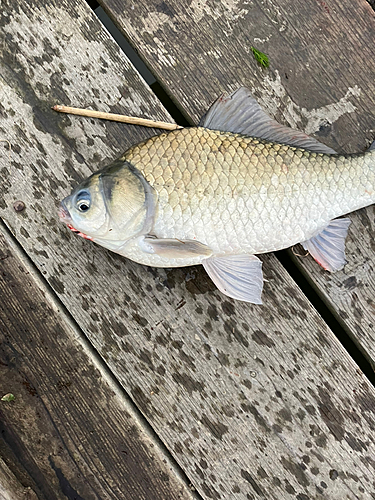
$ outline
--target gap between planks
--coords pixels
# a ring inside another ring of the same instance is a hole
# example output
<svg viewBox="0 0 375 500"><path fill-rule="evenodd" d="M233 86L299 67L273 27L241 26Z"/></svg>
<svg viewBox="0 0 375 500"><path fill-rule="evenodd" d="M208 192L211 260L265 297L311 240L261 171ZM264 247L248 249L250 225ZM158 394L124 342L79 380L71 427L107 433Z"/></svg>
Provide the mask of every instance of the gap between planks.
<svg viewBox="0 0 375 500"><path fill-rule="evenodd" d="M177 463L155 431L138 409L91 343L72 317L64 305L58 298L53 290L32 262L23 248L4 221L0 217L0 231L5 235L8 240L9 245L17 258L21 261L39 288L44 291L49 298L52 305L62 320L70 327L85 353L90 359L93 364L100 372L104 380L124 405L128 413L145 433L146 436L153 442L155 447L165 459L170 469L186 486L191 492L192 497L196 500L203 500L201 496L197 493L190 480L184 471Z"/></svg>
<svg viewBox="0 0 375 500"><path fill-rule="evenodd" d="M352 358L366 376L370 383L375 387L375 368L370 357L368 354L350 333L349 329L323 294L319 293L319 289L309 275L299 266L297 257L292 253L290 249L287 249L275 252L275 255L284 268L309 301L314 308L334 334L343 347Z"/></svg>
<svg viewBox="0 0 375 500"><path fill-rule="evenodd" d="M187 127L196 126L190 116L171 99L161 83L154 74L151 68L147 65L147 61L143 61L131 45L131 44L120 30L116 26L100 4L95 0L85 0L88 5L92 10L98 20L110 34L120 49L131 62L135 68L161 103L177 124L183 127Z"/></svg>

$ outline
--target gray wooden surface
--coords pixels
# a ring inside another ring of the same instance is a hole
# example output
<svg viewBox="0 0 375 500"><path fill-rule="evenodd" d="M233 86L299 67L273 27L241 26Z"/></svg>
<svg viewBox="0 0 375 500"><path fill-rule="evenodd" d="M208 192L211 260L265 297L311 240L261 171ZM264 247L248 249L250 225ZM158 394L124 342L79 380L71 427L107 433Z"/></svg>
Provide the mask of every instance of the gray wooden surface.
<svg viewBox="0 0 375 500"><path fill-rule="evenodd" d="M128 0L100 0L101 4L134 45L174 99L196 123L219 93L244 85L251 89L268 112L281 122L303 130L340 152L355 152L364 150L375 137L375 95L374 88L373 41L375 37L375 13L365 0L355 2L335 0L329 2L312 0L222 1L207 0L184 3L177 0L138 2L134 3ZM348 266L342 271L333 275L325 272L310 258L301 260L297 263L316 284L321 295L368 357L374 362L375 358L373 327L375 320L375 310L373 306L374 275L373 212L371 208L351 215L352 222L347 246ZM251 52L251 45L269 55L270 67L267 71L259 67Z"/></svg>
<svg viewBox="0 0 375 500"><path fill-rule="evenodd" d="M193 500L192 493L175 471L173 465L129 404L119 388L110 379L82 340L82 335L66 317L61 307L6 233L0 227L0 257L1 261L0 294L2 301L0 309L0 394L12 393L16 400L9 402L0 401L0 427L1 437L0 452L8 463L9 471L0 463L0 496L2 486L12 500L30 499L57 500L69 498L78 500L101 499L155 499ZM19 477L20 486L15 489L10 470Z"/></svg>
<svg viewBox="0 0 375 500"><path fill-rule="evenodd" d="M373 492L375 391L274 256L264 256L264 269L267 280L263 308L223 298L200 268L169 270L144 268L77 237L56 220L58 201L82 178L152 132L139 128L53 114L50 108L55 102L164 119L169 117L81 0L47 4L18 1L16 8L9 2L0 14L4 37L0 54L1 138L13 144L10 158L5 143L1 143L0 171L3 194L0 204L0 215L131 398L153 427L204 499L251 499L370 498ZM194 97L177 98L182 106L197 106L196 112L223 87L214 91L212 82L201 79ZM182 88L185 72L182 60L173 68ZM16 199L24 201L27 209L17 214L12 206ZM181 53L189 56L188 47L178 40ZM207 61L217 61L213 54L207 53Z"/></svg>
<svg viewBox="0 0 375 500"><path fill-rule="evenodd" d="M38 500L38 498L33 490L29 487L24 487L17 479L5 463L0 456L0 500Z"/></svg>

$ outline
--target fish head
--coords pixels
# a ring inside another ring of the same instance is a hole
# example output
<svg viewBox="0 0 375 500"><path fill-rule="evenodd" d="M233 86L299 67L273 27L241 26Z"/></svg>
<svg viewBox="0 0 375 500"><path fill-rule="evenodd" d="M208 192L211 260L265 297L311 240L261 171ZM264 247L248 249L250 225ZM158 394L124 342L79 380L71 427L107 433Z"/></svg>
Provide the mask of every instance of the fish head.
<svg viewBox="0 0 375 500"><path fill-rule="evenodd" d="M94 241L113 250L135 236L148 233L153 223L155 208L154 194L150 186L139 171L123 158L116 161L89 177L76 187L69 196L62 200L59 210L59 217L70 229L83 237Z"/></svg>
<svg viewBox="0 0 375 500"><path fill-rule="evenodd" d="M107 224L107 218L105 203L100 187L100 177L98 172L85 180L74 189L70 195L63 199L60 205L58 214L61 221L65 223L71 230L88 239L93 239L94 236L102 233Z"/></svg>

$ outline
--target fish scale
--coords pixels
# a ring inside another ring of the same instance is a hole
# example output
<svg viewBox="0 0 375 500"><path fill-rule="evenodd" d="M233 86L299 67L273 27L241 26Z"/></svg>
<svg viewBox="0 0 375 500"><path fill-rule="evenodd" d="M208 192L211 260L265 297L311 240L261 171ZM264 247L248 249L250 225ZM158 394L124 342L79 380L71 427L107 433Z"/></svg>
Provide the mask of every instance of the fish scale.
<svg viewBox="0 0 375 500"><path fill-rule="evenodd" d="M136 167L155 190L158 198L158 210L153 232L160 238L175 238L181 240L197 240L209 246L216 253L245 253L258 254L285 248L310 238L332 219L374 202L373 188L375 181L374 169L371 165L374 155L327 155L230 133L211 130L198 127L174 131L150 139L130 149L123 158ZM148 265L156 265L160 260L157 255L148 255ZM160 168L167 161L168 170Z"/></svg>

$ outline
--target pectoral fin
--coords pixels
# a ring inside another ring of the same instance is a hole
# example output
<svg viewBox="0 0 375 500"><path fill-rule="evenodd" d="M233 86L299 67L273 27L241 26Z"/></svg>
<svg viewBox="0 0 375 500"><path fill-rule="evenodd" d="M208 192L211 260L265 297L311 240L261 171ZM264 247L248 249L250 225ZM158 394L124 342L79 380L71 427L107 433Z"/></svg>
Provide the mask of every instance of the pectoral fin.
<svg viewBox="0 0 375 500"><path fill-rule="evenodd" d="M346 262L345 257L345 241L349 226L351 222L349 218L333 219L326 228L317 235L312 238L301 243L304 249L309 251L309 252L318 263L325 269L332 272L342 269Z"/></svg>
<svg viewBox="0 0 375 500"><path fill-rule="evenodd" d="M261 296L263 285L262 263L255 255L240 254L242 255L231 255L219 257L212 257L205 259L202 263L206 271L219 290L226 295L232 298L256 304L262 304Z"/></svg>
<svg viewBox="0 0 375 500"><path fill-rule="evenodd" d="M144 239L144 250L150 253L154 253L166 258L190 258L198 256L209 256L212 254L212 250L207 246L197 241L191 240L164 239L154 238L147 235Z"/></svg>

